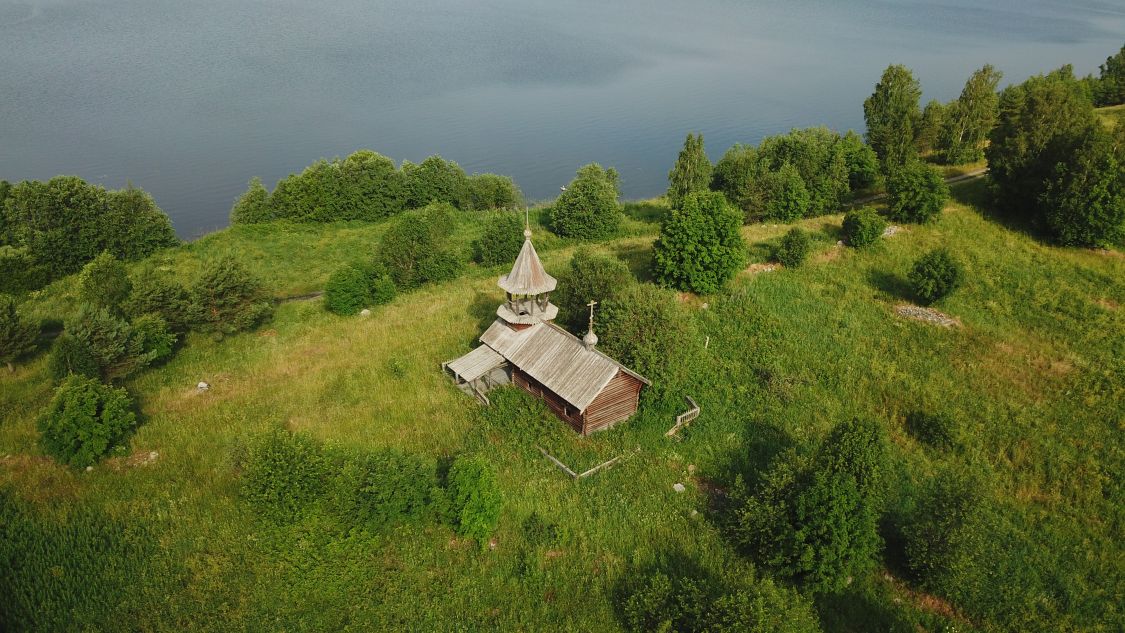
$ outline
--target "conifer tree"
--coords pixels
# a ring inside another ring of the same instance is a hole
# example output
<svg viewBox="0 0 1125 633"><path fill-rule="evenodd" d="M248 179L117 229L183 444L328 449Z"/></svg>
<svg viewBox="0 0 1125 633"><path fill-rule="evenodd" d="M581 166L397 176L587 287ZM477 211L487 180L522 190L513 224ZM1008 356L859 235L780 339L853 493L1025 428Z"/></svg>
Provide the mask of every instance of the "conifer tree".
<svg viewBox="0 0 1125 633"><path fill-rule="evenodd" d="M34 326L23 321L16 310L16 301L8 295L0 295L0 362L5 363L10 371L14 371L13 363L20 357L32 351L35 346L35 340L38 333Z"/></svg>
<svg viewBox="0 0 1125 633"><path fill-rule="evenodd" d="M909 69L900 65L891 65L884 72L872 95L863 103L868 143L875 150L885 175L904 163L915 152L914 141L914 131L920 117L919 106L922 88Z"/></svg>
<svg viewBox="0 0 1125 633"><path fill-rule="evenodd" d="M689 133L686 138L683 147L673 168L669 173L669 186L666 196L670 206L678 209L682 204L685 197L691 193L708 190L711 179L712 165L704 150L704 142L702 134L696 135Z"/></svg>

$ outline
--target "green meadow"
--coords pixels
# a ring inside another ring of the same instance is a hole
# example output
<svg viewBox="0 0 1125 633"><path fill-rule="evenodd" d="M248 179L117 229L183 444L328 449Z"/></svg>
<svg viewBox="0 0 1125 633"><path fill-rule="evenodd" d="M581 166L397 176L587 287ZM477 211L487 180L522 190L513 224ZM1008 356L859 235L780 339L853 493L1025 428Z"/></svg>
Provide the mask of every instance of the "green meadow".
<svg viewBox="0 0 1125 633"><path fill-rule="evenodd" d="M609 432L582 439L534 407L522 407L532 419L501 419L452 386L439 365L469 350L503 299L495 270L471 266L456 280L401 295L367 317L337 317L324 310L318 297L282 301L272 321L254 331L217 340L193 333L171 360L126 382L143 415L126 448L86 473L59 466L38 449L36 419L53 394L43 352L0 378L0 515L4 532L0 619L7 629L114 631L524 630L616 631L623 627L618 605L624 585L638 571L670 557L686 557L705 570L754 578L764 574L724 536L721 503L738 475L751 483L772 456L789 447L814 446L836 422L858 416L885 423L893 445L892 512L908 513L920 486L946 468L980 472L1000 521L995 602L957 605L919 591L906 577L891 528L880 569L814 606L825 631L1120 630L1123 571L1122 433L1125 422L1125 252L1051 247L991 213L986 179L955 185L953 200L934 223L908 226L863 252L838 246L841 215L800 221L815 237L810 261L798 269L765 268L770 246L790 225L744 226L753 264L717 296L682 295L707 342L703 360L645 395L639 415ZM390 447L440 463L460 454L482 454L497 468L506 503L492 546L483 548L437 523L399 526L372 533L314 513L285 526L262 519L240 495L239 455L254 437L279 425L342 448ZM337 266L370 255L386 224L280 224L235 226L150 259L186 281L202 262L231 253L247 264L279 299L316 293ZM966 285L934 307L958 322L946 328L898 316L895 307L910 303L906 273L918 255L944 245L965 264ZM625 261L640 280L648 280L652 244L667 208L655 201L629 204L623 236L594 247ZM905 432L905 414L920 409L945 411L958 420L961 449L935 453ZM72 277L33 294L21 309L40 320L61 320L75 307ZM534 240L549 272L558 275L577 246L537 227ZM579 471L622 454L620 464L574 483L539 454L539 444ZM690 394L703 409L677 442L664 436ZM461 213L455 240L466 251L479 230L473 213ZM533 539L526 526L533 513L553 529Z"/></svg>

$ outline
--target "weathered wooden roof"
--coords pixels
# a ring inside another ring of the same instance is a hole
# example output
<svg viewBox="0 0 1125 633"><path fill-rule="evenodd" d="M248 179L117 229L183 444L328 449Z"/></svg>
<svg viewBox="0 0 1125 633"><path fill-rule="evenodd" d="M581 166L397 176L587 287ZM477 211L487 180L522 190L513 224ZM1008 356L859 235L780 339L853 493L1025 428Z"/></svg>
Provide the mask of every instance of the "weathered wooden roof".
<svg viewBox="0 0 1125 633"><path fill-rule="evenodd" d="M445 367L452 371L463 380L470 382L487 373L505 362L505 358L486 345L481 345L461 357L447 363Z"/></svg>
<svg viewBox="0 0 1125 633"><path fill-rule="evenodd" d="M551 323L541 323L516 331L497 319L481 337L482 342L580 411L584 411L619 371L623 371L648 385L652 383L595 349L587 349L577 337Z"/></svg>
<svg viewBox="0 0 1125 633"><path fill-rule="evenodd" d="M526 295L535 295L554 290L557 284L557 280L546 273L530 239L530 231L525 231L525 241L510 273L499 278L498 285L504 290L513 294Z"/></svg>

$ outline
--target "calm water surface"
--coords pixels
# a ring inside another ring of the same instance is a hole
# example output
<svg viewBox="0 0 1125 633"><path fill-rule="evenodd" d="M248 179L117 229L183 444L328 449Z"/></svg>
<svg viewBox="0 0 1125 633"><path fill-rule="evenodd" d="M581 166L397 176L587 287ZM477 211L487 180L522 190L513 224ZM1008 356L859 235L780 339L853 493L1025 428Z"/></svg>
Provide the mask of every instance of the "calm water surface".
<svg viewBox="0 0 1125 633"><path fill-rule="evenodd" d="M329 4L278 0L0 0L0 177L11 181L72 173L117 188L129 181L151 192L187 239L225 225L231 203L253 175L270 184L315 160L370 147L397 160L419 161L433 152L457 161L468 171L511 174L530 199L552 198L580 164L593 161L619 168L626 198L659 194L686 131L702 131L713 159L735 142L751 142L796 126L823 124L839 129L862 128L862 103L888 62L913 67L929 98L954 99L971 70L991 62L1012 82L1069 62L1085 75L1123 44L1125 1L966 1L799 0L783 2L624 0L605 2L520 0L384 2L376 0L337 0Z"/></svg>

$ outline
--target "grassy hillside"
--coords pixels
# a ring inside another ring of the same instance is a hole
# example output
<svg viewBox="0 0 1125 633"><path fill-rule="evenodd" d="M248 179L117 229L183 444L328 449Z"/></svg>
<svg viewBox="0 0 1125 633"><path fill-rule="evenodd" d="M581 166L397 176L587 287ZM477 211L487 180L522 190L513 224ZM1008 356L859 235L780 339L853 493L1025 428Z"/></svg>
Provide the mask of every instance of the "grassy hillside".
<svg viewBox="0 0 1125 633"><path fill-rule="evenodd" d="M752 480L768 459L786 446L812 444L840 419L865 415L886 423L895 446L896 498L908 499L929 476L945 467L981 469L1000 512L1007 546L1032 573L997 581L997 605L951 605L918 591L903 580L890 543L887 567L816 605L826 631L981 629L1114 630L1122 587L1122 430L1125 424L1125 259L1121 253L1049 247L991 217L984 203L984 181L957 185L954 201L932 225L911 226L865 253L838 247L839 215L803 221L818 239L811 263L799 269L764 271L753 265L720 297L686 298L709 342L705 370L664 387L670 398L646 401L636 419L588 440L564 433L533 434L520 424L491 425L478 406L441 375L440 363L468 351L502 299L494 271L472 267L461 279L401 296L366 318L332 316L315 300L283 302L274 321L254 332L217 341L194 335L170 362L129 382L145 417L126 452L86 472L72 472L41 455L34 419L52 395L42 355L10 375L0 371L0 515L17 537L0 589L14 591L4 614L33 618L44 629L135 630L620 630L616 599L630 573L668 555L685 556L704 568L753 576L753 565L727 544L713 508L737 473ZM463 452L483 454L498 467L506 501L494 549L481 549L442 526L410 526L370 535L317 515L285 527L261 520L239 496L238 454L249 438L279 423L339 447L391 447L439 460ZM333 267L371 251L383 224L234 227L156 258L186 279L201 261L230 252L252 265L278 297L318 291ZM961 324L948 329L899 317L909 266L919 253L945 244L967 264L967 286L937 306ZM904 414L921 407L941 407L960 420L966 448L946 455L925 450L904 431ZM633 204L625 237L599 246L645 278L662 207ZM566 479L533 448L540 441L580 468L627 453L620 465L577 484ZM68 279L30 298L29 311L42 318L61 318L71 305ZM696 398L703 412L679 443L664 438L682 394ZM564 268L575 245L538 230L535 242L550 273ZM788 226L755 225L743 230L758 262ZM558 529L548 542L530 540L523 525L533 512ZM477 228L469 214L461 216L458 237L466 249ZM194 389L200 379L212 383L208 393Z"/></svg>

